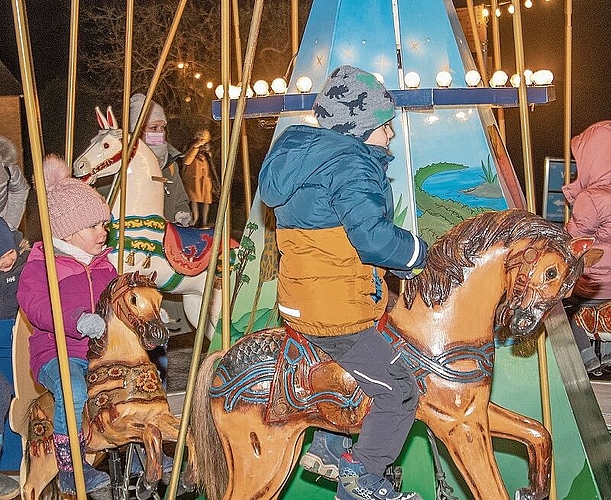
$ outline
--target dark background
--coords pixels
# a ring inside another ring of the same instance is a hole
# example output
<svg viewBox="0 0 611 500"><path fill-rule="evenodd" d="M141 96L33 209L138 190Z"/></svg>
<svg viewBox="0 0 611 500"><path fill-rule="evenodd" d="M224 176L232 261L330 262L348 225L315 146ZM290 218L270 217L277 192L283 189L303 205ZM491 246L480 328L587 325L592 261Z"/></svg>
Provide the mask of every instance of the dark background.
<svg viewBox="0 0 611 500"><path fill-rule="evenodd" d="M545 68L551 70L555 76L556 102L534 108L529 114L537 206L537 212L541 211L543 168L545 157L562 157L564 136L565 4L560 0L533 0L533 9L521 9L526 68L534 70ZM611 118L608 99L611 89L611 79L609 74L611 35L611 2L607 0L574 0L572 21L573 43L572 135L576 135L594 122ZM64 123L67 64L69 36L70 4L68 0L36 0L27 2L29 26L37 85L41 104L41 117L46 146L63 147L63 130L50 130L48 123ZM12 13L12 2L3 0L0 6L0 18L3 26L0 32L0 59L19 80L19 71ZM508 150L519 178L523 182L522 148L518 108L505 110ZM512 19L505 9L500 19L501 31L502 67L510 75L515 72ZM75 141L75 155L81 152L98 130L90 118L86 126L79 127L78 119ZM251 165L254 180L266 148L259 151L251 151ZM248 132L271 138L271 132L262 130L253 120L248 122ZM465 0L454 0L456 7L465 7ZM489 35L488 56L492 55L491 39ZM243 34L243 48L246 44L246 34ZM154 9L154 2L142 2L149 5ZM82 5L94 0L81 0Z"/></svg>

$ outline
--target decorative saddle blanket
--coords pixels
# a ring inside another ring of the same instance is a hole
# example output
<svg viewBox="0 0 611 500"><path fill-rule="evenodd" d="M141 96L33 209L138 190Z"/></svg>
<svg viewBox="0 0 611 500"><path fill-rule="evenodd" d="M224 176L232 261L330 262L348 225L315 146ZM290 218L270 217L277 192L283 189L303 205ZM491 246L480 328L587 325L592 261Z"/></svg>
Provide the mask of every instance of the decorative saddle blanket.
<svg viewBox="0 0 611 500"><path fill-rule="evenodd" d="M214 232L213 228L198 228L184 227L168 222L163 241L166 256L169 263L174 270L178 273L187 276L194 276L199 274L206 270L210 261ZM232 238L230 244L230 248L235 248L240 245Z"/></svg>
<svg viewBox="0 0 611 500"><path fill-rule="evenodd" d="M239 407L241 402L264 405L267 423L279 423L311 413L323 418L335 426L346 430L358 427L369 410L371 401L362 391L352 376L309 342L300 334L289 328L275 328L254 333L244 337L231 348L218 365L210 392L211 398L223 398L225 411L230 412ZM405 360L411 368L421 394L427 393L426 378L432 374L454 383L477 383L489 380L492 374L494 351L494 341L480 346L466 345L451 346L439 355L432 356L399 335L382 317L377 326L383 336ZM469 359L475 362L473 369L462 371L455 368L455 361Z"/></svg>
<svg viewBox="0 0 611 500"><path fill-rule="evenodd" d="M611 333L611 301L595 306L583 306L575 313L574 318L575 322L589 334L595 336L601 333Z"/></svg>

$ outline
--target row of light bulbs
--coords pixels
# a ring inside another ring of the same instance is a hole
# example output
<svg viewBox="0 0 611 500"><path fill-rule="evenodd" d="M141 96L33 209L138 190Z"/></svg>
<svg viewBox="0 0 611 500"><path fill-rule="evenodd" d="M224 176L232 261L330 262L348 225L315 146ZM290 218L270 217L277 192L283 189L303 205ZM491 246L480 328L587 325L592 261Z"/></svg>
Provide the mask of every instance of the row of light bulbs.
<svg viewBox="0 0 611 500"><path fill-rule="evenodd" d="M551 85L554 77L552 72L546 69L533 72L528 69L524 71L525 84L528 86L535 85L540 86ZM515 74L509 77L506 72L499 70L494 73L489 81L490 87L504 87L508 82L514 87L519 87L521 79L519 75ZM436 76L436 82L439 87L446 88L450 87L453 79L449 71L440 71ZM481 76L477 70L470 70L465 75L465 82L468 87L477 87L481 82ZM409 89L415 89L419 87L420 83L420 76L415 72L408 72L404 78L405 85Z"/></svg>
<svg viewBox="0 0 611 500"><path fill-rule="evenodd" d="M509 14L513 14L515 12L515 8L512 2L503 2L496 8L495 13L496 17L501 17L501 9L500 7L508 4L507 11ZM490 17L490 10L488 7L484 7L482 11L482 15L486 18ZM524 7L528 9L532 8L533 4L532 0L524 0ZM544 1L548 2L551 0L546 0Z"/></svg>
<svg viewBox="0 0 611 500"><path fill-rule="evenodd" d="M524 71L525 82L527 86L534 85L540 86L549 85L553 82L553 73L548 70L540 70L533 72L528 69ZM499 70L494 73L489 82L490 87L504 87L508 82L514 87L518 87L520 83L520 76L516 74L509 77L506 72ZM252 88L248 87L245 94L249 98L254 96L263 97L270 95L270 85L264 80L259 80L254 83ZM440 71L436 76L436 82L439 87L446 88L450 87L453 79L451 73L447 71ZM417 89L420 85L420 76L415 72L408 72L404 77L405 86L409 89ZM465 75L465 81L468 87L477 87L481 82L481 76L477 70L470 70ZM304 93L310 92L312 88L312 80L306 76L300 76L295 83L299 92ZM275 94L285 94L287 90L287 82L282 78L276 78L271 83L271 91ZM230 99L238 99L243 88L239 85L229 85L228 92ZM215 93L218 99L223 99L223 86L219 85L215 88ZM382 75L375 73L376 78L383 84L384 80Z"/></svg>

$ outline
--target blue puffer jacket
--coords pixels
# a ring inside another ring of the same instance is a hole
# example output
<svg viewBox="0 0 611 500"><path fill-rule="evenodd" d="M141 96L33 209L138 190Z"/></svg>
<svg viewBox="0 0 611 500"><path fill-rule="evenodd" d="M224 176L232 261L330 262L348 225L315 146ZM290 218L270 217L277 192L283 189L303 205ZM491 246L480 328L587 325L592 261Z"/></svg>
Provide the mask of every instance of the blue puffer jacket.
<svg viewBox="0 0 611 500"><path fill-rule="evenodd" d="M365 144L357 139L325 129L298 125L288 127L274 144L263 164L259 179L259 190L262 201L274 209L277 221L278 244L281 254L278 296L279 308L285 319L298 331L315 335L335 335L353 333L372 325L384 312L387 300L383 272L374 266L404 271L423 266L426 258L426 244L410 232L393 225L394 212L392 191L386 173L388 163L392 158L382 148Z"/></svg>

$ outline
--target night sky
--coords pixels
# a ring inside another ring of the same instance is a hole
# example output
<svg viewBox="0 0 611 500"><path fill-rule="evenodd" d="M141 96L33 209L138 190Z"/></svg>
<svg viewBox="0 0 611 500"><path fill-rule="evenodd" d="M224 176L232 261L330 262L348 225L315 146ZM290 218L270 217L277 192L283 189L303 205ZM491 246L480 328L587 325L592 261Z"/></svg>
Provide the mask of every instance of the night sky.
<svg viewBox="0 0 611 500"><path fill-rule="evenodd" d="M529 114L533 149L533 160L536 179L538 206L540 211L541 183L545 156L561 157L563 153L564 73L564 28L565 22L564 3L560 0L533 0L533 9L522 9L526 68L534 70L546 68L554 72L557 101L538 108ZM572 134L577 134L593 122L611 118L609 98L611 91L611 49L611 2L607 0L573 0L573 83ZM66 0L29 0L27 5L37 85L40 89L46 82L66 75L69 33L70 2ZM0 32L0 59L10 70L19 75L14 31L12 25L12 2L5 0L0 4L0 16L3 28ZM508 109L506 113L507 147L519 177L522 177L522 157L518 109ZM510 16L506 12L500 18L503 68L510 76L514 71L513 29ZM464 6L464 0L455 0L457 6ZM80 0L83 4L90 0Z"/></svg>

